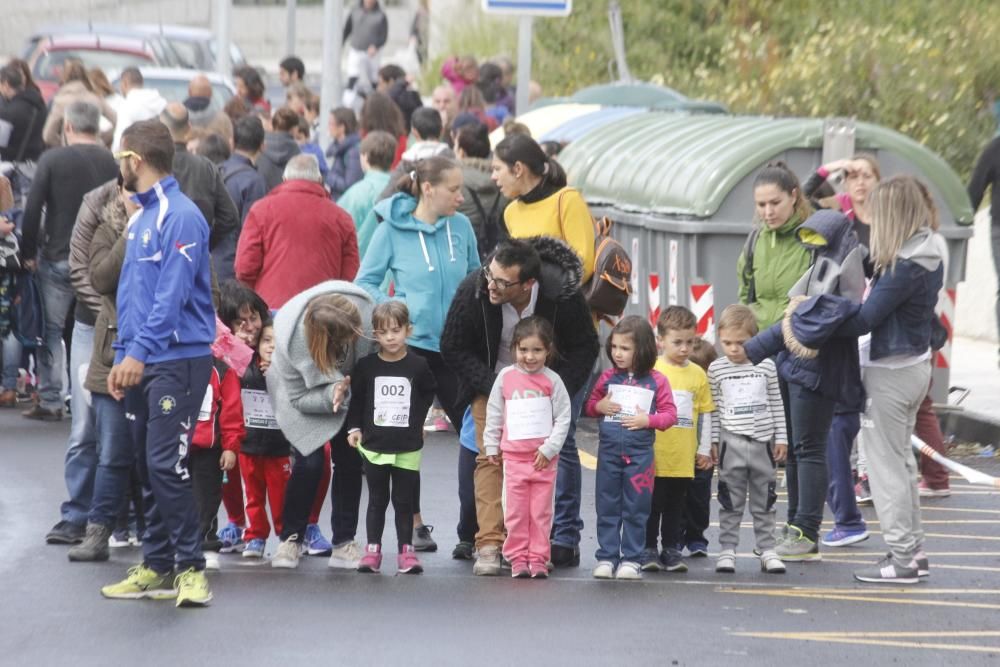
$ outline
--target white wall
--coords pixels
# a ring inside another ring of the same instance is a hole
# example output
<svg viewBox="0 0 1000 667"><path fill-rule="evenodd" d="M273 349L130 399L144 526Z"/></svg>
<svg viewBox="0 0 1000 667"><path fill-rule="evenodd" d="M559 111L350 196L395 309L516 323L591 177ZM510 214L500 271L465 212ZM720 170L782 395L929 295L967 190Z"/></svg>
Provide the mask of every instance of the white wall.
<svg viewBox="0 0 1000 667"><path fill-rule="evenodd" d="M965 281L959 284L956 300L956 312L955 335L998 343L998 337L994 306L997 292L997 278L992 257L990 223L990 213L988 208L980 211L976 216L974 225L975 233L968 246L966 275Z"/></svg>

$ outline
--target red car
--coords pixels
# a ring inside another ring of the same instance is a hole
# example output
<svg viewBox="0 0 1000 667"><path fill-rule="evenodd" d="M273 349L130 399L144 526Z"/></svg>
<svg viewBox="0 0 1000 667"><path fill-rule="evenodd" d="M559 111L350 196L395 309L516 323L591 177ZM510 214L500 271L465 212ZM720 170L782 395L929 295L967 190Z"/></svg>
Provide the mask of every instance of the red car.
<svg viewBox="0 0 1000 667"><path fill-rule="evenodd" d="M45 100L49 102L58 89L64 63L71 58L81 60L87 68L99 67L105 71L122 69L129 66L146 67L161 65L149 41L144 39L93 34L47 36L39 39L27 60Z"/></svg>

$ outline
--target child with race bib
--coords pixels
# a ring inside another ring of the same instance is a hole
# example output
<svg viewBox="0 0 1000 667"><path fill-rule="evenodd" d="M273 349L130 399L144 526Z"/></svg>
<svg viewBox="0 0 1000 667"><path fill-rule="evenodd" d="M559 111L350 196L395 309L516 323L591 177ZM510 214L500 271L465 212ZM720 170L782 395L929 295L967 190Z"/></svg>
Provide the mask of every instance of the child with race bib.
<svg viewBox="0 0 1000 667"><path fill-rule="evenodd" d="M784 564L775 551L776 462L784 460L787 450L786 426L776 367L770 358L755 366L748 360L743 345L757 334L757 322L752 310L744 305L729 305L723 312L718 325L719 340L724 355L710 364L708 378L716 409L712 419L712 459L719 471L718 493L721 550L716 565L716 573L735 573L735 550L738 544L740 525L748 495L762 571L774 574L786 572Z"/></svg>
<svg viewBox="0 0 1000 667"><path fill-rule="evenodd" d="M276 344L273 322L266 319L262 325L258 344L250 364L241 379L241 394L246 435L242 445L239 460L246 496L247 527L244 534L246 545L243 552L243 558L262 558L271 527L267 514L268 505L276 534L280 536L286 486L291 474L290 445L277 424L267 387L266 376Z"/></svg>
<svg viewBox="0 0 1000 667"><path fill-rule="evenodd" d="M359 360L351 376L351 399L347 415L348 443L360 452L368 485L369 499L366 521L368 544L357 568L358 572L379 573L382 559L381 546L386 513L390 500L393 505L398 546L397 572L401 574L420 574L423 570L412 544L414 507L423 443L423 422L437 389L436 381L426 360L408 350L406 340L412 333L408 308L402 301L392 300L377 305L372 314L373 333L380 350Z"/></svg>
<svg viewBox="0 0 1000 667"><path fill-rule="evenodd" d="M596 555L598 563L593 572L595 578L632 580L641 579L640 562L645 545L646 531L654 489L654 431L667 429L674 425L677 417L670 384L665 375L653 369L658 354L652 327L640 316L628 316L619 321L608 338L605 351L613 366L600 376L586 404L586 415L600 418L596 490L598 549Z"/></svg>
<svg viewBox="0 0 1000 667"><path fill-rule="evenodd" d="M553 518L553 496L558 468L557 458L569 429L571 418L571 400L559 375L545 365L553 353L554 334L551 324L542 317L532 316L519 321L512 333L511 350L516 364L501 369L488 400L483 443L490 464L499 465L498 454L502 449L506 501L504 517L507 535L502 554L511 564L513 578L544 578L548 576L547 563L550 558L550 534Z"/></svg>
<svg viewBox="0 0 1000 667"><path fill-rule="evenodd" d="M668 378L677 412L677 422L673 428L655 434L654 449L655 476L651 511L646 528L646 546L641 563L643 571L686 572L688 568L682 558L685 507L687 494L695 475L695 469L711 469L710 428L702 428L699 446L699 428L704 416L714 410L706 372L688 359L695 345L697 320L691 311L681 306L669 306L657 320L657 342L660 353L654 368ZM657 537L661 539L662 551L657 551Z"/></svg>

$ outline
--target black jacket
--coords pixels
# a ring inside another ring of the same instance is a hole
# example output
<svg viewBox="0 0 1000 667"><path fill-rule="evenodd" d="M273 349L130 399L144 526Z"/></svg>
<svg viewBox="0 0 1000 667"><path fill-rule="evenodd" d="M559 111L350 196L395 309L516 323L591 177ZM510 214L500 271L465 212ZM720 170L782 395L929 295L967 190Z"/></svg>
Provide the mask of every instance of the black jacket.
<svg viewBox="0 0 1000 667"><path fill-rule="evenodd" d="M543 261L535 314L552 322L555 336L556 357L549 366L559 374L571 396L575 395L587 381L599 352L599 342L589 308L579 286L582 269L578 255L563 242L549 237L531 238ZM502 306L490 304L483 273L477 271L468 275L461 283L452 301L440 342L441 353L445 362L458 374L460 386L459 407L466 405L477 395L489 396L496 378L495 370L502 328Z"/></svg>
<svg viewBox="0 0 1000 667"><path fill-rule="evenodd" d="M290 455L290 444L280 429L263 428L247 425L245 437L240 449L241 454L256 456L281 457ZM240 381L242 390L246 390L267 392L266 379L259 367L259 358L256 353Z"/></svg>
<svg viewBox="0 0 1000 667"><path fill-rule="evenodd" d="M183 144L175 144L175 152L173 162L173 174L183 194L193 201L205 217L210 229L210 249L214 249L219 242L237 231L239 227L239 215L233 202L228 193L218 168L208 159L188 152Z"/></svg>
<svg viewBox="0 0 1000 667"><path fill-rule="evenodd" d="M987 187L991 187L991 217L995 226L1000 220L1000 137L996 137L988 144L979 157L969 183L968 192L973 210L977 210L984 196ZM994 228L994 234L998 233Z"/></svg>
<svg viewBox="0 0 1000 667"><path fill-rule="evenodd" d="M42 133L48 113L46 105L41 95L36 89L27 88L0 106L0 119L7 121L13 126L7 147L0 147L0 161L37 161L45 148ZM19 156L22 145L24 146L23 154Z"/></svg>

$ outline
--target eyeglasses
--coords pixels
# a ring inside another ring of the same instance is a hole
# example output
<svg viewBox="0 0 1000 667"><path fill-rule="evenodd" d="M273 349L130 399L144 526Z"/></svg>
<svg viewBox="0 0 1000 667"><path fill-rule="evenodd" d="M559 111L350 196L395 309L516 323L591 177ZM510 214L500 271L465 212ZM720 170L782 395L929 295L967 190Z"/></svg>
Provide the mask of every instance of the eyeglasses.
<svg viewBox="0 0 1000 667"><path fill-rule="evenodd" d="M113 154L114 159L119 161L124 158L134 157L137 158L142 159L142 156L135 152L130 150L125 150L119 151Z"/></svg>
<svg viewBox="0 0 1000 667"><path fill-rule="evenodd" d="M498 289L504 290L515 285L523 283L523 280L511 281L499 278L495 278L490 271L488 267L483 267L482 274L488 285L491 281Z"/></svg>

